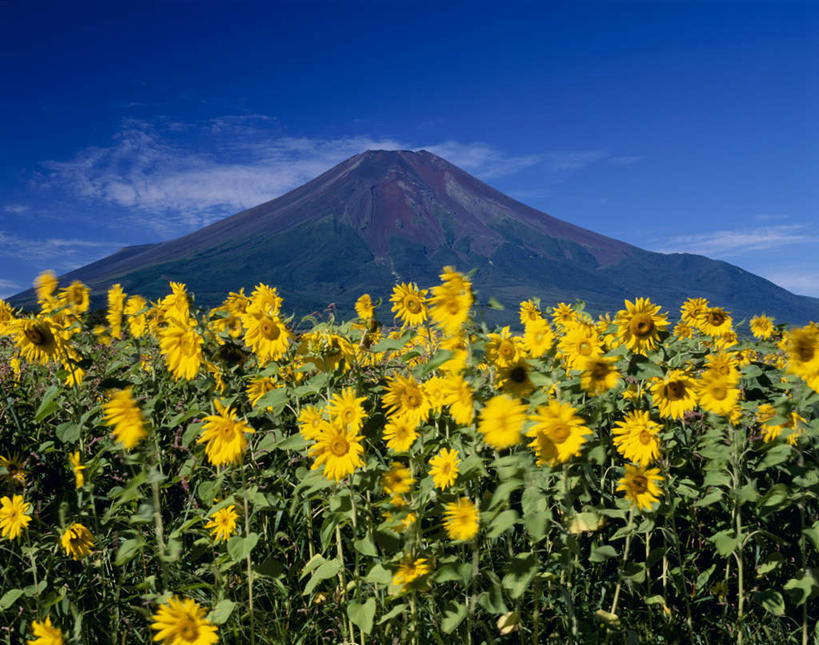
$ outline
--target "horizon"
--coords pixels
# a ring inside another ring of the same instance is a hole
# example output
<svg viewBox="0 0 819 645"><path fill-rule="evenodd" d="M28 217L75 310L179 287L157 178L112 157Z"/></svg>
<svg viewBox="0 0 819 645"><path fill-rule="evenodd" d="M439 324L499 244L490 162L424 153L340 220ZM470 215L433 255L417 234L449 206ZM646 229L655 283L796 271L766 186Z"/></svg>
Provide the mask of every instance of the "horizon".
<svg viewBox="0 0 819 645"><path fill-rule="evenodd" d="M45 268L62 274L100 259L123 247L166 241L280 196L367 148L428 150L516 200L556 218L646 250L697 254L730 263L798 294L819 297L819 225L816 221L819 127L809 118L819 105L810 63L819 53L817 8L806 2L585 2L535 6L531 4L448 6L373 3L245 4L228 9L217 4L149 3L135 12L93 1L74 8L50 2L36 7L13 0L0 3L0 32L8 94L0 104L0 298L24 291Z"/></svg>

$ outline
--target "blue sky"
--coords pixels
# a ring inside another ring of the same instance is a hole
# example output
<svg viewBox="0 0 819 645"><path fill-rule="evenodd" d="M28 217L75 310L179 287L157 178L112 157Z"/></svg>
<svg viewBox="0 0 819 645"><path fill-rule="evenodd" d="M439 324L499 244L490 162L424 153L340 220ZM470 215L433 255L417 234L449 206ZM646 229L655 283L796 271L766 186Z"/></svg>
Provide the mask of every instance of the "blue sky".
<svg viewBox="0 0 819 645"><path fill-rule="evenodd" d="M731 262L798 293L819 297L819 110L819 3L778 0L774 2L713 1L439 2L44 2L0 1L0 297L18 292L46 267L64 273L128 245L169 239L282 194L346 158L368 148L428 148L512 196L554 216L650 250L695 252Z"/></svg>

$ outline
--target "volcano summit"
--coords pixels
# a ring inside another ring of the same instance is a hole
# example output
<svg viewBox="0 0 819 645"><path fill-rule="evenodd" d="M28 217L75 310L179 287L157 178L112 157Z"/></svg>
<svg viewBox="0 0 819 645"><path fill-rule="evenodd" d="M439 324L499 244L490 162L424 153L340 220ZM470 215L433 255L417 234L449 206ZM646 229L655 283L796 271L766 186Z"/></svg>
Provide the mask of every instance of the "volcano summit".
<svg viewBox="0 0 819 645"><path fill-rule="evenodd" d="M523 298L540 297L545 304L583 299L591 310L617 311L625 300L645 295L674 314L686 297L703 297L734 312L735 318L763 312L794 324L819 319L819 299L798 296L728 263L689 254L663 254L650 252L563 221L514 200L430 152L374 150L355 155L307 183L278 198L226 218L193 233L164 243L128 247L61 277L62 284L81 279L98 295L116 281L128 292L154 298L167 293L169 280L185 282L201 306L218 304L230 291L264 282L279 288L287 309L303 315L334 302L344 316L352 315L352 303L363 293L385 297L396 281L413 281L422 286L436 284L443 265L454 265L461 271L477 269L473 281L480 302L491 296L513 309ZM25 292L11 301L32 301L33 292Z"/></svg>

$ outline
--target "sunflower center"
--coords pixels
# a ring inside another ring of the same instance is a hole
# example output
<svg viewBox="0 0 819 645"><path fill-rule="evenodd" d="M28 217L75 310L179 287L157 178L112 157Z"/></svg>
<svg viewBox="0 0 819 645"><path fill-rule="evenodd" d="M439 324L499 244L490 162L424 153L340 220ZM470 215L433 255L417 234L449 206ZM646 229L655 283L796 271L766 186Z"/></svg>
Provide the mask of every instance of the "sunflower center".
<svg viewBox="0 0 819 645"><path fill-rule="evenodd" d="M652 435L646 430L642 430L639 436L640 442L644 445L648 445L652 440Z"/></svg>
<svg viewBox="0 0 819 645"><path fill-rule="evenodd" d="M666 395L669 400L677 400L682 399L685 395L686 391L685 386L682 382L678 381L670 381L666 386Z"/></svg>
<svg viewBox="0 0 819 645"><path fill-rule="evenodd" d="M725 322L726 318L724 313L719 311L710 311L707 315L709 323L714 326L719 327Z"/></svg>
<svg viewBox="0 0 819 645"><path fill-rule="evenodd" d="M196 623L190 616L186 616L180 620L178 624L178 632L180 637L186 641L193 642L197 640L199 636L199 631Z"/></svg>
<svg viewBox="0 0 819 645"><path fill-rule="evenodd" d="M640 494L644 493L647 489L648 482L646 477L642 475L635 475L632 480L632 486L635 494Z"/></svg>
<svg viewBox="0 0 819 645"><path fill-rule="evenodd" d="M637 314L632 319L629 326L631 333L639 338L644 338L652 334L655 328L653 319L648 314Z"/></svg>
<svg viewBox="0 0 819 645"><path fill-rule="evenodd" d="M72 301L73 299L73 304L78 306L83 304L83 294L80 290L76 290L73 292Z"/></svg>
<svg viewBox="0 0 819 645"><path fill-rule="evenodd" d="M460 307L457 299L453 297L447 301L446 306L447 311L452 315L459 313Z"/></svg>
<svg viewBox="0 0 819 645"><path fill-rule="evenodd" d="M711 394L712 398L719 400L724 400L727 396L727 388L720 386L716 386L712 389Z"/></svg>
<svg viewBox="0 0 819 645"><path fill-rule="evenodd" d="M815 349L813 344L806 342L802 342L797 345L795 352L800 362L807 362L811 361L814 357L815 353Z"/></svg>
<svg viewBox="0 0 819 645"><path fill-rule="evenodd" d="M551 434L551 438L554 443L563 443L568 437L570 433L570 427L565 424L560 424L552 428Z"/></svg>
<svg viewBox="0 0 819 645"><path fill-rule="evenodd" d="M338 435L337 434L329 443L328 447L331 453L337 457L344 457L349 451L349 443L345 437Z"/></svg>
<svg viewBox="0 0 819 645"><path fill-rule="evenodd" d="M38 346L45 346L50 345L53 340L53 335L50 330L45 324L39 323L38 323L25 327L24 334L31 343Z"/></svg>
<svg viewBox="0 0 819 645"><path fill-rule="evenodd" d="M220 433L223 439L228 440L232 439L234 434L234 430L232 425L227 423L221 426Z"/></svg>
<svg viewBox="0 0 819 645"><path fill-rule="evenodd" d="M342 416L343 420L347 423L349 424L354 418L354 414L352 410L348 408L343 411Z"/></svg>
<svg viewBox="0 0 819 645"><path fill-rule="evenodd" d="M265 319L260 322L259 328L261 333L266 339L271 340L276 340L279 336L279 330L277 325L273 321L268 319Z"/></svg>
<svg viewBox="0 0 819 645"><path fill-rule="evenodd" d="M182 339L180 345L181 351L184 355L191 356L196 353L196 343L192 333L187 333Z"/></svg>
<svg viewBox="0 0 819 645"><path fill-rule="evenodd" d="M590 372L591 378L594 380L601 380L605 378L608 374L610 370L608 364L602 361L597 361L592 364Z"/></svg>
<svg viewBox="0 0 819 645"><path fill-rule="evenodd" d="M516 383L522 383L526 382L527 378L527 373L525 368L521 366L515 366L510 372L509 379Z"/></svg>
<svg viewBox="0 0 819 645"><path fill-rule="evenodd" d="M503 340L499 348L499 352L500 356L507 360L512 358L515 354L515 350L514 346L512 342L508 340Z"/></svg>
<svg viewBox="0 0 819 645"><path fill-rule="evenodd" d="M410 391L406 393L405 400L406 406L410 408L415 408L420 406L421 402L421 397L419 393L414 391Z"/></svg>
<svg viewBox="0 0 819 645"><path fill-rule="evenodd" d="M581 341L578 346L578 353L585 356L590 356L592 348L590 343L587 341Z"/></svg>
<svg viewBox="0 0 819 645"><path fill-rule="evenodd" d="M405 298L404 305L407 310L412 314L418 314L421 310L421 304L417 298L413 296L409 296Z"/></svg>

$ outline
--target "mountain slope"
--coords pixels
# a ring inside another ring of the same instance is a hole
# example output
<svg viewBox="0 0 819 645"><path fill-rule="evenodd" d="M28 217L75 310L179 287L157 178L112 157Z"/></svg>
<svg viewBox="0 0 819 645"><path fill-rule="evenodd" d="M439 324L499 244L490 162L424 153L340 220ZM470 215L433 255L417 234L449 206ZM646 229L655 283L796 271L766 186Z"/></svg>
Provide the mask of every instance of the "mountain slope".
<svg viewBox="0 0 819 645"><path fill-rule="evenodd" d="M79 278L101 294L112 282L120 282L126 291L154 298L168 292L168 280L184 281L195 294L199 304L216 305L230 290L250 289L260 281L278 286L288 309L305 314L333 303L351 315L353 301L364 291L386 298L395 281L414 281L424 286L436 283L442 266L452 263L462 270L478 269L473 280L483 300L491 295L513 309L521 299L538 296L546 303L584 299L592 310L617 310L626 298L646 295L674 313L687 296L702 296L733 311L736 318L762 312L796 323L819 319L819 300L795 295L734 266L695 255L652 253L560 220L515 201L429 151L369 151L350 158L302 186L278 198L219 221L194 233L164 243L125 248L112 255L61 277L61 283ZM16 301L31 300L33 293L20 294Z"/></svg>

